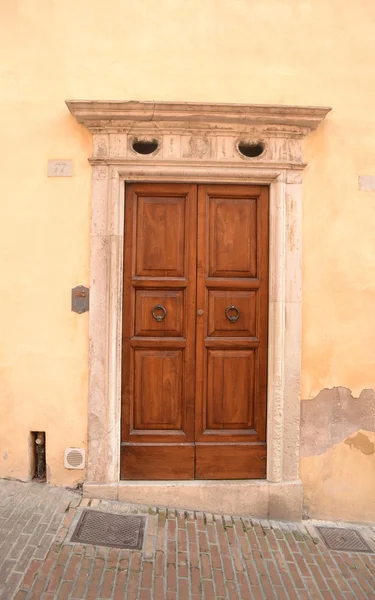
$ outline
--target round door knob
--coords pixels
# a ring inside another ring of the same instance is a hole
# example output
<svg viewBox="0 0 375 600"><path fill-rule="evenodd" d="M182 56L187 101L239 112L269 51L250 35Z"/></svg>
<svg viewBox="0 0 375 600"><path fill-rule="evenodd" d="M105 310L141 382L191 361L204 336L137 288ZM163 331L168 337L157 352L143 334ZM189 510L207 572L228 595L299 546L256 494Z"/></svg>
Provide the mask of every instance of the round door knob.
<svg viewBox="0 0 375 600"><path fill-rule="evenodd" d="M202 309L198 309L197 313L198 315L199 316L203 316L204 314L204 310Z"/></svg>

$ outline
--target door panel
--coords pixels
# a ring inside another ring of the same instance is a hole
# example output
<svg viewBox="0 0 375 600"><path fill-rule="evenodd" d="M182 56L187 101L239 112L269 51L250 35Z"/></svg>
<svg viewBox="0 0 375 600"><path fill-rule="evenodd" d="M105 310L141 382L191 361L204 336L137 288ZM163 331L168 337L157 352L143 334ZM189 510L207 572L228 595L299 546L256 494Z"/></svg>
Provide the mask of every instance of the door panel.
<svg viewBox="0 0 375 600"><path fill-rule="evenodd" d="M184 308L184 291L180 290L141 290L137 289L135 293L135 325L134 336L158 336L162 337L169 336L183 336ZM165 308L166 314L164 318L162 308L153 308L160 304ZM152 314L153 309L156 318Z"/></svg>
<svg viewBox="0 0 375 600"><path fill-rule="evenodd" d="M260 479L265 477L265 466L266 460L264 445L231 445L225 446L212 444L208 445L202 445L198 444L196 447L196 456L195 479Z"/></svg>
<svg viewBox="0 0 375 600"><path fill-rule="evenodd" d="M257 296L257 292L253 291L208 290L208 336L239 336L256 337L257 333L256 328ZM233 309L228 310L228 315L232 320L227 318L226 311L229 306L234 306L238 309L238 313Z"/></svg>
<svg viewBox="0 0 375 600"><path fill-rule="evenodd" d="M182 430L182 406L183 362L183 350L144 350L138 349L134 351L135 359L135 365L134 374L135 382L134 405L135 409L134 422L134 430L159 430L163 429Z"/></svg>
<svg viewBox="0 0 375 600"><path fill-rule="evenodd" d="M180 446L156 445L148 446L129 446L122 449L121 474L122 479L139 480L189 480L194 479L194 463L195 451L194 444L185 444Z"/></svg>
<svg viewBox="0 0 375 600"><path fill-rule="evenodd" d="M204 313L197 317L196 370L196 478L248 478L250 472L256 472L256 477L266 477L266 385L268 277L268 189L260 186L199 186L198 197L197 309Z"/></svg>
<svg viewBox="0 0 375 600"><path fill-rule="evenodd" d="M196 284L196 213L197 187L188 185L135 184L126 186L124 271L123 376L121 477L127 479L188 479L194 476L194 404Z"/></svg>
<svg viewBox="0 0 375 600"><path fill-rule="evenodd" d="M254 350L208 350L207 355L208 361L207 384L207 405L205 429L215 429L246 430L253 429L253 413L254 385L255 369Z"/></svg>
<svg viewBox="0 0 375 600"><path fill-rule="evenodd" d="M256 217L257 209L257 198L246 197L248 198L222 195L224 189L231 189L224 186L217 186L218 194L208 195L206 200L208 204L206 217L207 221L209 257L208 276L220 277L255 277L257 269L257 221ZM199 186L202 191L210 188ZM212 191L214 186L209 186Z"/></svg>
<svg viewBox="0 0 375 600"><path fill-rule="evenodd" d="M143 195L138 197L136 210L134 216L135 221L134 234L136 245L136 253L135 258L136 264L135 275L151 277L180 277L184 275L187 257L185 253L186 209L185 197L155 196L150 191L148 196L145 191Z"/></svg>

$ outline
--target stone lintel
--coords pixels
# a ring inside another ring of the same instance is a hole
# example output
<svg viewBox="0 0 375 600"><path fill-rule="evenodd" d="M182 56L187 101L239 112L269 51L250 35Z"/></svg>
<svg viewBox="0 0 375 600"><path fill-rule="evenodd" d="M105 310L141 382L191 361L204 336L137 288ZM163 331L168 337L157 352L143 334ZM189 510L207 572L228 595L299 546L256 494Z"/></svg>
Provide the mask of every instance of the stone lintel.
<svg viewBox="0 0 375 600"><path fill-rule="evenodd" d="M243 104L191 103L156 102L73 100L67 100L66 104L78 123L86 125L91 131L106 130L115 130L134 123L162 123L172 129L180 124L186 130L189 126L199 128L226 128L231 127L235 129L256 126L267 126L272 130L285 127L296 127L302 136L317 128L320 123L332 108L328 107L319 107L303 106Z"/></svg>

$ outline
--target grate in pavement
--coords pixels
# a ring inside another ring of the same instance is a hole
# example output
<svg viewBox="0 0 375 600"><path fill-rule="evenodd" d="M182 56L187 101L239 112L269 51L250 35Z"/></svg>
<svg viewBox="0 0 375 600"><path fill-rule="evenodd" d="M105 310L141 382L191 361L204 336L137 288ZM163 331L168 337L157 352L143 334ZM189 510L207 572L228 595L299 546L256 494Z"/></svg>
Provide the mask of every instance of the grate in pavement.
<svg viewBox="0 0 375 600"><path fill-rule="evenodd" d="M83 511L78 523L73 533L70 541L79 543L103 546L115 548L134 549L141 549L143 541L145 522L145 517L114 514L87 509Z"/></svg>
<svg viewBox="0 0 375 600"><path fill-rule="evenodd" d="M373 551L359 533L359 532L353 529L346 528L326 527L320 526L316 528L319 532L328 548L332 550L355 552L365 552L372 553Z"/></svg>

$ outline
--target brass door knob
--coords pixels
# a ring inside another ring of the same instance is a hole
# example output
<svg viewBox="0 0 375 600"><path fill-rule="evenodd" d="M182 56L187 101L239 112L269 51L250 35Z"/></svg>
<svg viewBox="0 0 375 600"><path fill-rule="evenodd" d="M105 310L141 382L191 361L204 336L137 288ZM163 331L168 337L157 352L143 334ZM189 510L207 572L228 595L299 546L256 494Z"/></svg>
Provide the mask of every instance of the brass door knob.
<svg viewBox="0 0 375 600"><path fill-rule="evenodd" d="M197 314L199 316L203 316L204 314L204 310L202 309L198 309Z"/></svg>

